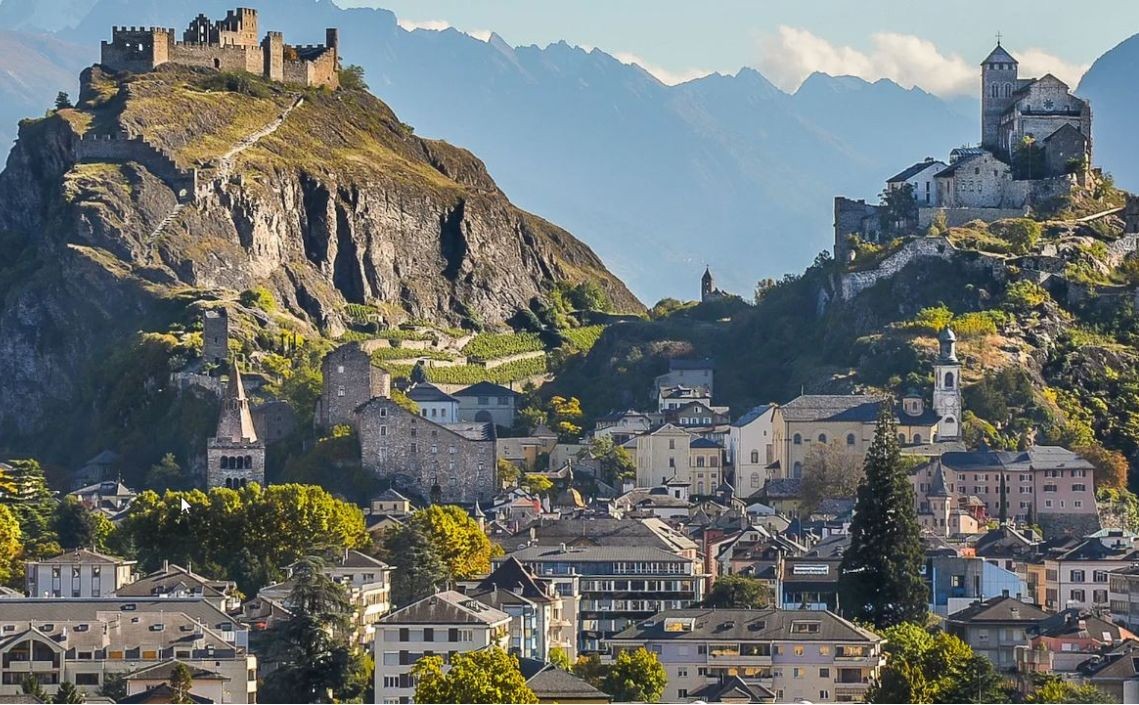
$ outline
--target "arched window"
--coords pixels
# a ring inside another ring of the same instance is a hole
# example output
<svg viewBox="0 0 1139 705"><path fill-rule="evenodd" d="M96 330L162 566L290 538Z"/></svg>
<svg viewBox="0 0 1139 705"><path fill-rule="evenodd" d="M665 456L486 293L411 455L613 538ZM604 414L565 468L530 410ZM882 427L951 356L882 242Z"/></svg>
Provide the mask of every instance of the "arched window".
<svg viewBox="0 0 1139 705"><path fill-rule="evenodd" d="M947 416L944 421L947 425L951 425L956 423L955 419L951 416Z"/></svg>
<svg viewBox="0 0 1139 705"><path fill-rule="evenodd" d="M1013 90L1011 82L1004 85L1004 97L1011 97Z"/></svg>
<svg viewBox="0 0 1139 705"><path fill-rule="evenodd" d="M898 441L901 445L906 443L906 437L904 433L898 433Z"/></svg>
<svg viewBox="0 0 1139 705"><path fill-rule="evenodd" d="M999 86L996 82L990 85L990 97L995 98L999 97Z"/></svg>
<svg viewBox="0 0 1139 705"><path fill-rule="evenodd" d="M915 433L913 437L913 443L916 444L921 444L922 442L922 438L920 434Z"/></svg>
<svg viewBox="0 0 1139 705"><path fill-rule="evenodd" d="M944 379L944 388L953 388L955 384L955 380L953 372L947 372Z"/></svg>
<svg viewBox="0 0 1139 705"><path fill-rule="evenodd" d="M220 469L228 469L228 458L225 456L221 456L219 464Z"/></svg>
<svg viewBox="0 0 1139 705"><path fill-rule="evenodd" d="M820 433L817 439L819 443L823 443L823 444L827 443L827 437L825 433Z"/></svg>
<svg viewBox="0 0 1139 705"><path fill-rule="evenodd" d="M855 434L851 433L846 436L846 442L848 446L853 446L856 442Z"/></svg>
<svg viewBox="0 0 1139 705"><path fill-rule="evenodd" d="M244 469L252 469L253 465L252 456L248 455L244 457Z"/></svg>
<svg viewBox="0 0 1139 705"><path fill-rule="evenodd" d="M792 473L792 478L800 478L802 475L802 462L797 461L793 464Z"/></svg>
<svg viewBox="0 0 1139 705"><path fill-rule="evenodd" d="M801 445L802 443L802 437L800 434L796 433L793 437L793 444L796 445Z"/></svg>
<svg viewBox="0 0 1139 705"><path fill-rule="evenodd" d="M749 461L753 464L757 464L759 461L759 454L758 450L752 450L750 456L751 460Z"/></svg>

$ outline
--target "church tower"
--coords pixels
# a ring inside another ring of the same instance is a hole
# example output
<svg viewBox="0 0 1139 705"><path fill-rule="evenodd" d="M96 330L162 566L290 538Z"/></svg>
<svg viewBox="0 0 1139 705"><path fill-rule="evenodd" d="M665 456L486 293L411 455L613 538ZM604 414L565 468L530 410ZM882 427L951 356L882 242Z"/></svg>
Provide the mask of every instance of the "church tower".
<svg viewBox="0 0 1139 705"><path fill-rule="evenodd" d="M714 290L714 282L709 267L706 266L706 269L701 279L701 300L706 301L713 297Z"/></svg>
<svg viewBox="0 0 1139 705"><path fill-rule="evenodd" d="M207 487L222 487L239 488L251 482L265 485L265 444L259 440L253 422L248 401L236 362L232 366L215 436L209 439L207 445Z"/></svg>
<svg viewBox="0 0 1139 705"><path fill-rule="evenodd" d="M935 381L933 395L933 406L940 418L938 429L938 440L952 440L961 438L961 424L962 404L960 386L960 375L961 365L956 356L956 337L952 329L947 327L939 334L939 357L934 366Z"/></svg>
<svg viewBox="0 0 1139 705"><path fill-rule="evenodd" d="M1002 116L1015 102L1013 95L1017 92L1018 74L1018 62L1001 46L998 38L998 44L981 64L981 81L982 129L981 146L1002 158L1008 159L1008 145L1002 145L1000 125Z"/></svg>

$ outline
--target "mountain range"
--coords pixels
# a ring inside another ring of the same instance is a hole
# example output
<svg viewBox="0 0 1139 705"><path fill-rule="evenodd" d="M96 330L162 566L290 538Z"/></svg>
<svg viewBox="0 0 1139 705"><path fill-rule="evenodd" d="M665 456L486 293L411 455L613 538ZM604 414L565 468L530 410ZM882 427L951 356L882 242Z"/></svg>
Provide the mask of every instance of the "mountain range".
<svg viewBox="0 0 1139 705"><path fill-rule="evenodd" d="M694 299L705 264L710 265L720 287L748 296L756 279L798 270L831 244L832 197L837 194L874 199L885 178L927 155L944 158L950 148L977 141L977 102L969 98L946 101L917 88L906 89L892 82L813 74L793 94L781 91L756 70L744 68L734 75L715 74L674 86L666 85L638 66L625 64L600 49L587 50L561 42L544 47L513 46L495 33L484 41L453 29L405 31L391 12L380 9L342 9L327 0L278 0L246 3L262 11L262 29L284 30L287 42L318 42L325 26L340 26L344 62L363 65L370 88L421 134L474 150L513 201L577 233L645 302L668 296ZM12 76L45 73L29 83L39 91L2 109L3 137L12 137L14 113L39 114L73 79L77 67L97 60L99 41L108 38L111 25L183 26L195 13L223 16L228 4L219 0L189 3L154 0L58 0L19 10L8 0L0 5L0 52L11 56ZM1096 107L1098 160L1125 185L1139 180L1131 158L1139 149L1126 128L1130 80L1139 44L1133 37L1096 62L1080 87ZM0 96L19 95L19 86L0 82ZM40 44L25 57L18 49L20 41Z"/></svg>

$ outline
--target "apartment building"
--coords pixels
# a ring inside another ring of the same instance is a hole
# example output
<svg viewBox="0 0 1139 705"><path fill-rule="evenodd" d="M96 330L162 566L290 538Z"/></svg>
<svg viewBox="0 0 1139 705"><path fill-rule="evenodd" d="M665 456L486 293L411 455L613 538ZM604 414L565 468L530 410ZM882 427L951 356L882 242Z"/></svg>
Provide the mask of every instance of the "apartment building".
<svg viewBox="0 0 1139 705"><path fill-rule="evenodd" d="M643 647L656 654L667 671L668 682L661 701L669 702L709 701L727 685L747 688L755 697L782 702L860 702L883 664L882 638L828 611L767 609L753 610L729 609L686 609L666 611L628 627L608 640L614 654Z"/></svg>
<svg viewBox="0 0 1139 705"><path fill-rule="evenodd" d="M136 562L126 560L85 549L78 549L39 561L29 561L25 563L27 595L34 597L75 598L97 598L112 595L119 589L132 581Z"/></svg>
<svg viewBox="0 0 1139 705"><path fill-rule="evenodd" d="M1043 562L1045 575L1046 595L1044 607L1051 611L1058 611L1072 607L1088 609L1109 607L1109 575L1113 571L1130 567L1139 562L1139 538L1129 532L1117 529L1100 531L1087 537L1072 547L1046 554Z"/></svg>
<svg viewBox="0 0 1139 705"><path fill-rule="evenodd" d="M1048 614L1037 607L1023 602L1013 597L1002 596L979 602L950 615L946 622L946 630L973 648L974 652L988 658L998 670L1007 671L1015 669L1017 664L1016 650L1028 643L1028 632L1037 628L1048 618Z"/></svg>
<svg viewBox="0 0 1139 705"><path fill-rule="evenodd" d="M561 546L531 546L508 555L542 578L578 576L581 594L578 618L578 651L588 653L604 652L606 648L605 640L629 625L664 610L688 608L704 598L704 578L697 560L654 547L629 545L615 546Z"/></svg>
<svg viewBox="0 0 1139 705"><path fill-rule="evenodd" d="M1108 586L1109 608L1111 614L1114 619L1132 629L1139 629L1139 562L1126 567L1116 569L1108 572Z"/></svg>
<svg viewBox="0 0 1139 705"><path fill-rule="evenodd" d="M180 598L140 600L115 598L83 599L30 598L4 600L0 613L0 696L20 695L22 681L31 673L51 695L64 680L73 683L93 697L111 674L127 675L156 667L175 659L223 679L219 702L248 703L256 702L256 657L248 651L247 632L206 600Z"/></svg>
<svg viewBox="0 0 1139 705"><path fill-rule="evenodd" d="M397 610L382 618L375 627L375 698L377 703L412 703L415 685L411 672L415 663L424 655L437 655L443 657L447 669L454 654L484 649L493 646L508 649L510 634L510 615L456 591L442 591Z"/></svg>
<svg viewBox="0 0 1139 705"><path fill-rule="evenodd" d="M240 597L235 583L231 581L211 579L196 573L189 567L183 567L164 561L161 568L119 588L115 593L116 597L145 599L158 598L186 598L203 599L219 610L225 612L232 612L240 607Z"/></svg>

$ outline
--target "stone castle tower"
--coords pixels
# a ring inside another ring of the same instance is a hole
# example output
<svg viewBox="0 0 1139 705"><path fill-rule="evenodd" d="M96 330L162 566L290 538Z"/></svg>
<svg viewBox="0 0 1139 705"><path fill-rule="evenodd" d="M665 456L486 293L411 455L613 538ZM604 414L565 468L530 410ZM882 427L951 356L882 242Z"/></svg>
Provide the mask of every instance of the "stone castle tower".
<svg viewBox="0 0 1139 705"><path fill-rule="evenodd" d="M1001 153L1000 125L1002 117L1016 101L1014 95L1018 89L1018 62L998 42L997 46L981 64L982 114L982 137L981 146L995 153Z"/></svg>
<svg viewBox="0 0 1139 705"><path fill-rule="evenodd" d="M215 436L209 439L207 445L207 486L238 488L253 482L264 485L265 479L265 444L258 438L239 371L234 361L229 378L227 390L223 399Z"/></svg>
<svg viewBox="0 0 1139 705"><path fill-rule="evenodd" d="M962 403L960 374L961 365L956 355L956 337L952 329L946 327L939 336L939 356L934 366L935 381L933 395L933 406L939 417L938 440L951 440L961 438L961 425Z"/></svg>
<svg viewBox="0 0 1139 705"><path fill-rule="evenodd" d="M391 377L389 373L372 365L369 353L357 342L350 342L335 349L326 356L322 363L322 393L316 409L315 422L319 428L328 429L336 425L355 425L355 410L372 399L378 397L391 397Z"/></svg>
<svg viewBox="0 0 1139 705"><path fill-rule="evenodd" d="M227 309L221 308L214 310L208 310L203 315L203 345L202 358L206 363L216 365L224 365L229 357L228 345L229 335L229 322Z"/></svg>
<svg viewBox="0 0 1139 705"><path fill-rule="evenodd" d="M706 301L714 297L715 291L713 276L710 272L710 268L706 265L706 269L701 279L701 300Z"/></svg>

